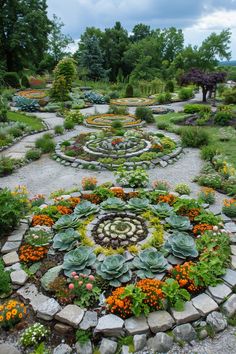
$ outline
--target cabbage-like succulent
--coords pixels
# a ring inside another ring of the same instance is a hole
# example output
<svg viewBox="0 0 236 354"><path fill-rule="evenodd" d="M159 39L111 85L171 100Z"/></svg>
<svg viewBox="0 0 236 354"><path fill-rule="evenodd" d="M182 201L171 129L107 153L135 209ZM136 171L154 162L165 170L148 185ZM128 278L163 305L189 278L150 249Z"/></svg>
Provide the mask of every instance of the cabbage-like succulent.
<svg viewBox="0 0 236 354"><path fill-rule="evenodd" d="M187 258L189 257L194 258L198 256L198 253L194 239L185 233L181 233L177 231L172 235L167 240L164 245L164 249L171 253L176 257L183 259Z"/></svg>
<svg viewBox="0 0 236 354"><path fill-rule="evenodd" d="M159 203L159 204L151 206L151 210L152 212L160 217L164 218L172 214L173 208L167 203Z"/></svg>
<svg viewBox="0 0 236 354"><path fill-rule="evenodd" d="M192 228L192 226L188 217L178 215L174 213L170 215L171 216L165 219L170 226L175 229L179 230L183 230L183 231L187 230L191 230Z"/></svg>
<svg viewBox="0 0 236 354"><path fill-rule="evenodd" d="M119 198L114 197L110 197L112 198L109 198L100 204L101 208L105 210L116 210L120 211L125 209L126 207L126 203Z"/></svg>
<svg viewBox="0 0 236 354"><path fill-rule="evenodd" d="M149 200L145 198L133 198L128 201L128 208L135 212L142 212L147 211L147 210L150 206Z"/></svg>
<svg viewBox="0 0 236 354"><path fill-rule="evenodd" d="M68 251L74 248L80 238L80 234L72 228L69 228L58 233L54 236L53 243L53 247L54 249L58 249L60 251Z"/></svg>
<svg viewBox="0 0 236 354"><path fill-rule="evenodd" d="M65 215L63 216L59 219L57 221L53 226L54 229L58 231L61 230L71 228L76 228L80 225L80 221L78 216L74 214L69 214L71 215Z"/></svg>
<svg viewBox="0 0 236 354"><path fill-rule="evenodd" d="M94 204L89 201L84 201L78 204L77 205L74 210L74 214L78 217L80 218L89 216L90 215L98 212L99 211L99 207L98 206Z"/></svg>
<svg viewBox="0 0 236 354"><path fill-rule="evenodd" d="M108 281L111 286L118 287L123 283L130 281L131 277L131 272L125 258L121 255L117 254L106 257L102 262L98 262L96 269L99 276Z"/></svg>
<svg viewBox="0 0 236 354"><path fill-rule="evenodd" d="M92 272L91 271L90 267L95 263L96 259L96 257L94 253L92 248L85 246L81 246L76 249L69 252L65 255L63 265L64 272L66 276L70 277L72 272L81 273L88 275Z"/></svg>
<svg viewBox="0 0 236 354"><path fill-rule="evenodd" d="M157 273L161 273L165 271L167 267L168 264L162 253L158 252L155 248L149 248L142 251L140 252L138 256L133 259L132 265L133 267L138 269L137 274L138 277L143 279L146 278L154 278Z"/></svg>

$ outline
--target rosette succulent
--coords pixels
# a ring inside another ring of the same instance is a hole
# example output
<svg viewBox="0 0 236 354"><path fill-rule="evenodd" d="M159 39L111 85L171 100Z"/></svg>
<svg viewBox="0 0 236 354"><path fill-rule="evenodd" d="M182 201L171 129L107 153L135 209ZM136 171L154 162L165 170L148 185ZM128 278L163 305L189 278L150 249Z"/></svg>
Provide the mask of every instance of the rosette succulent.
<svg viewBox="0 0 236 354"><path fill-rule="evenodd" d="M89 201L85 201L78 204L77 205L74 210L74 214L78 217L80 218L89 216L90 215L98 212L99 211L99 207L98 206L94 204Z"/></svg>
<svg viewBox="0 0 236 354"><path fill-rule="evenodd" d="M53 247L54 249L58 249L60 251L68 251L74 248L80 238L80 234L72 228L69 228L58 233L54 236L53 243Z"/></svg>
<svg viewBox="0 0 236 354"><path fill-rule="evenodd" d="M175 232L171 237L170 235L167 241L166 241L164 245L164 249L171 253L176 257L183 259L188 258L196 258L198 255L197 247L193 238L186 234L185 233Z"/></svg>
<svg viewBox="0 0 236 354"><path fill-rule="evenodd" d="M78 216L74 214L69 214L71 215L65 215L63 216L59 219L57 221L53 226L54 229L57 230L61 230L71 228L76 228L80 225L80 221Z"/></svg>
<svg viewBox="0 0 236 354"><path fill-rule="evenodd" d="M191 230L192 228L192 226L188 217L178 215L174 213L169 216L171 217L168 217L165 219L168 224L173 228L179 230L183 230L183 231L187 230Z"/></svg>
<svg viewBox="0 0 236 354"><path fill-rule="evenodd" d="M100 204L101 208L105 210L116 210L120 211L125 209L126 207L126 203L119 198L113 197L111 198L109 198Z"/></svg>
<svg viewBox="0 0 236 354"><path fill-rule="evenodd" d="M160 217L164 218L172 214L173 208L167 203L159 203L159 204L151 206L151 210L154 214L159 216Z"/></svg>
<svg viewBox="0 0 236 354"><path fill-rule="evenodd" d="M138 277L143 279L146 278L154 278L157 273L161 273L165 271L166 269L168 264L162 253L158 252L155 248L150 248L140 252L138 256L134 258L132 265L133 267L138 269L137 274Z"/></svg>
<svg viewBox="0 0 236 354"><path fill-rule="evenodd" d="M92 248L85 246L81 246L76 249L69 252L65 255L63 265L64 272L66 276L70 277L72 272L81 273L88 275L92 272L91 271L90 267L95 263L96 259L96 257L94 253Z"/></svg>
<svg viewBox="0 0 236 354"><path fill-rule="evenodd" d="M116 254L106 257L103 261L98 263L96 269L99 276L108 281L111 286L118 287L123 283L127 283L131 278L131 272L125 258L121 255Z"/></svg>
<svg viewBox="0 0 236 354"><path fill-rule="evenodd" d="M150 206L149 200L145 198L133 198L128 201L128 208L135 212L142 212L147 211L147 210Z"/></svg>

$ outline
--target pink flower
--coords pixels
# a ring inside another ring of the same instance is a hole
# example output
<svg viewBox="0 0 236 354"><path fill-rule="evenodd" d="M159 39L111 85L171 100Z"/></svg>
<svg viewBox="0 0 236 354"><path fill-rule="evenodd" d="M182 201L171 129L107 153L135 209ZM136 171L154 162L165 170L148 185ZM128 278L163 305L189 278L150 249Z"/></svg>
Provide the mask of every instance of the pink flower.
<svg viewBox="0 0 236 354"><path fill-rule="evenodd" d="M69 284L69 289L72 290L74 289L74 284L72 283Z"/></svg>
<svg viewBox="0 0 236 354"><path fill-rule="evenodd" d="M90 281L94 281L95 279L96 278L92 275L88 275L90 276L88 277Z"/></svg>
<svg viewBox="0 0 236 354"><path fill-rule="evenodd" d="M78 274L74 271L70 274L73 276L77 275Z"/></svg>
<svg viewBox="0 0 236 354"><path fill-rule="evenodd" d="M83 281L79 281L78 284L79 285L81 286L83 283Z"/></svg>
<svg viewBox="0 0 236 354"><path fill-rule="evenodd" d="M80 273L79 276L83 278L84 278L86 277L87 276L82 273Z"/></svg>
<svg viewBox="0 0 236 354"><path fill-rule="evenodd" d="M94 286L90 283L89 283L87 284L86 285L86 289L91 291L93 287Z"/></svg>
<svg viewBox="0 0 236 354"><path fill-rule="evenodd" d="M79 277L80 276L76 275L75 274L74 279L79 279Z"/></svg>

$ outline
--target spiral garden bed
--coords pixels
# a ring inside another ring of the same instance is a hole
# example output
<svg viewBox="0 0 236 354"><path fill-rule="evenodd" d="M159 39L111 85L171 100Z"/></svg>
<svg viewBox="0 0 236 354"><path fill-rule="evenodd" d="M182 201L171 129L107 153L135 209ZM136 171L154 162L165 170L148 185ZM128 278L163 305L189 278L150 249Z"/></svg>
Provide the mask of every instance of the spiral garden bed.
<svg viewBox="0 0 236 354"><path fill-rule="evenodd" d="M117 121L121 122L123 127L125 128L141 126L143 123L142 121L138 119L133 115L129 114L130 115L112 114L98 114L100 115L91 116L86 118L84 122L86 126L91 127L106 127L110 128L114 122L118 122Z"/></svg>
<svg viewBox="0 0 236 354"><path fill-rule="evenodd" d="M126 106L135 106L133 107L140 106L150 106L155 104L156 102L156 100L155 99L145 98L135 97L137 98L123 98L115 99L111 100L111 104L113 105Z"/></svg>
<svg viewBox="0 0 236 354"><path fill-rule="evenodd" d="M18 299L23 300L21 315L16 322L27 316L41 321L51 328L52 334L59 333L64 336L79 328L91 332L90 343L91 349L98 344L101 337L120 337L120 335L143 335L143 348L147 345L149 350L160 351L160 342L170 350L173 344L173 338L164 332L173 329L174 338L190 341L209 326L216 332L225 329L227 323L223 313L230 317L234 316L236 309L236 296L233 292L233 288L236 284L236 272L228 268L230 261L230 253L234 248L236 232L235 226L229 218L224 218L227 222L224 227L222 217L211 212L197 200L182 197L155 190L131 192L118 187L108 188L103 187L103 192L81 192L59 196L46 205L41 196L34 198L34 214L29 224L24 221L14 233L9 236L2 248L4 264L12 269L11 278L14 288L14 304L2 305L0 312L6 324L10 319L5 318L4 306L18 307ZM232 269L236 263L232 255ZM222 312L218 312L220 303Z"/></svg>
<svg viewBox="0 0 236 354"><path fill-rule="evenodd" d="M169 163L174 163L178 158L182 150L181 146L176 142L164 135L159 133L147 133L140 131L133 131L128 131L122 136L115 135L111 132L89 133L80 135L70 140L58 143L56 147L54 158L57 161L76 168L115 169L123 164L128 170L136 166L141 166L145 168L153 168L158 165L164 167Z"/></svg>

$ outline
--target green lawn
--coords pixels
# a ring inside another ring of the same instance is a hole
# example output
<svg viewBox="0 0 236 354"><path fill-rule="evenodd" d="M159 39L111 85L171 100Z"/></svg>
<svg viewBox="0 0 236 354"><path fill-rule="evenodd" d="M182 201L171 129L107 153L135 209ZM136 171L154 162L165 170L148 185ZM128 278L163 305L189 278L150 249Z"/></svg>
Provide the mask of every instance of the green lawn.
<svg viewBox="0 0 236 354"><path fill-rule="evenodd" d="M212 127L208 126L205 126L201 129L207 130L210 136L210 144L208 145L212 145L217 146L220 152L227 157L228 161L231 162L236 168L236 139L232 139L229 141L222 142L219 138L220 133L219 130L223 127L216 126ZM179 126L177 124L179 120L184 119L187 115L183 113L168 113L170 114L156 116L156 119L155 117L157 123L164 122L169 124L168 130L171 131L176 131Z"/></svg>
<svg viewBox="0 0 236 354"><path fill-rule="evenodd" d="M32 130L40 130L44 128L43 122L38 118L37 117L33 117L27 116L21 113L15 112L8 112L8 118L10 121L21 122L27 124L30 128Z"/></svg>

